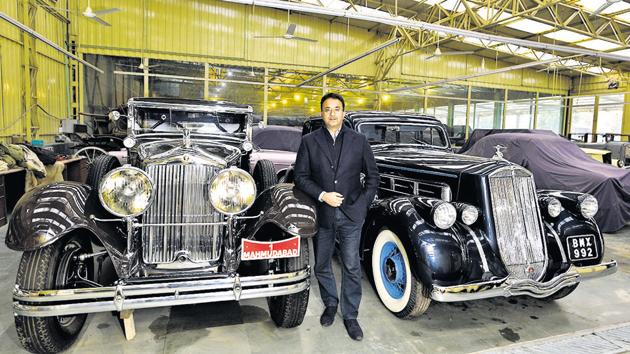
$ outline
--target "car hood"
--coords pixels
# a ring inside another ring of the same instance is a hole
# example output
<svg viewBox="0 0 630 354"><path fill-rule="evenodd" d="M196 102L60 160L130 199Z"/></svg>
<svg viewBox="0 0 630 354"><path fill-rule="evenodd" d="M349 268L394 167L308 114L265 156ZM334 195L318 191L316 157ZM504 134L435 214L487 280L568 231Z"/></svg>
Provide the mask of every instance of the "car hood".
<svg viewBox="0 0 630 354"><path fill-rule="evenodd" d="M508 161L498 160L474 156L460 155L448 151L436 150L419 147L390 146L385 148L377 147L374 148L374 155L376 160L379 165L388 166L393 166L404 169L419 169L432 171L456 177L464 173L485 175L499 168L511 165Z"/></svg>
<svg viewBox="0 0 630 354"><path fill-rule="evenodd" d="M144 164L186 163L208 164L220 167L224 167L232 163L235 159L239 157L241 152L239 147L235 144L230 144L221 142L204 140L191 140L190 145L185 145L181 139L169 139L165 140L156 140L143 142L138 145L137 149L139 157Z"/></svg>

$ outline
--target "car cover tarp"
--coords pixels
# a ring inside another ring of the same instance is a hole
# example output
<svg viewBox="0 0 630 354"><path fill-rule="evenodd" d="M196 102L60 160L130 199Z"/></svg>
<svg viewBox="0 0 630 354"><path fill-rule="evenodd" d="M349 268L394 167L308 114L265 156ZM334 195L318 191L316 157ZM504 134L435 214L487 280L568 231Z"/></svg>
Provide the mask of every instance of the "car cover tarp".
<svg viewBox="0 0 630 354"><path fill-rule="evenodd" d="M622 228L626 223L630 222L630 171L599 162L591 158L573 143L557 135L518 133L500 133L486 136L475 143L465 154L486 157L492 157L496 152L495 146L502 145L506 147L503 153L504 158L526 168L532 172L538 189L549 189L589 193L595 197L599 204L599 210L595 218L602 232L613 232Z"/></svg>
<svg viewBox="0 0 630 354"><path fill-rule="evenodd" d="M526 133L541 134L552 135L556 136L556 133L550 130L532 129L475 129L469 137L469 138L462 146L458 151L458 153L463 153L465 152L480 139L488 135L496 134L501 133Z"/></svg>

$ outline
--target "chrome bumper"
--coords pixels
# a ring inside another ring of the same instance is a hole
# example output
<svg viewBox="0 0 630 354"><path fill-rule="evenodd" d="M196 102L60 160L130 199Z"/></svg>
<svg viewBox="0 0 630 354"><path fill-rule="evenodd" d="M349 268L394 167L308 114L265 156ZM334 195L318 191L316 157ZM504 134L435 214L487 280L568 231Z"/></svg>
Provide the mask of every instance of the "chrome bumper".
<svg viewBox="0 0 630 354"><path fill-rule="evenodd" d="M243 277L235 276L215 279L139 284L122 284L111 287L104 287L35 291L23 290L16 286L13 292L15 315L35 317L56 316L101 312L116 311L213 302L286 295L295 293L308 289L310 285L310 267L297 272Z"/></svg>
<svg viewBox="0 0 630 354"><path fill-rule="evenodd" d="M433 286L430 297L434 300L440 302L452 302L473 300L496 297L506 297L524 295L539 298L543 298L551 295L563 288L577 284L582 280L600 277L615 273L617 269L617 263L615 260L591 266L579 267L572 266L567 272L552 279L547 282L539 282L527 279L520 279L516 280L509 277L496 280L471 284L444 287L440 286Z"/></svg>

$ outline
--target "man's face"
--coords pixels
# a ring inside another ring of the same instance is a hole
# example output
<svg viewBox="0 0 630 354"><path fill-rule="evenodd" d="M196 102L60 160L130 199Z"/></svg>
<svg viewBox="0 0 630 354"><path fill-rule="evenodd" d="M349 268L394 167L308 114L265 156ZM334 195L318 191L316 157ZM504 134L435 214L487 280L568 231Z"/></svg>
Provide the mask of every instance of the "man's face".
<svg viewBox="0 0 630 354"><path fill-rule="evenodd" d="M336 131L340 128L343 123L344 116L345 114L343 108L342 102L340 100L333 98L328 98L323 102L321 115L328 130Z"/></svg>

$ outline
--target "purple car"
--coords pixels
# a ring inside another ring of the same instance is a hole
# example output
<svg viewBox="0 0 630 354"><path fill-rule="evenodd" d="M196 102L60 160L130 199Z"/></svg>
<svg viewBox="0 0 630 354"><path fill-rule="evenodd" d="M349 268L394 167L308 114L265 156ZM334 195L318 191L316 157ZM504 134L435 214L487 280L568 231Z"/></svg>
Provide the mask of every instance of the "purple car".
<svg viewBox="0 0 630 354"><path fill-rule="evenodd" d="M252 172L258 161L263 160L268 160L272 161L279 179L283 176L286 171L295 161L297 152L301 142L302 131L298 128L283 126L267 126L263 128L254 128L253 133L253 142L256 148L252 153L250 157L250 169Z"/></svg>
<svg viewBox="0 0 630 354"><path fill-rule="evenodd" d="M464 154L478 156L503 158L526 168L533 173L537 188L542 189L573 191L591 194L596 198L599 204L599 212L594 216L602 232L614 232L624 227L630 220L630 170L622 169L596 161L585 153L575 144L557 135L545 133L541 134L529 132L530 133L499 133L485 136L476 141ZM501 153L496 152L501 149Z"/></svg>

